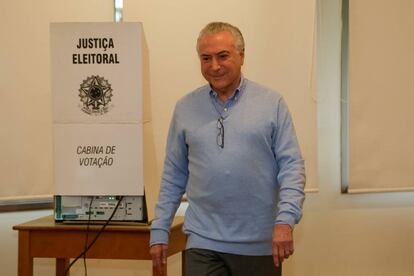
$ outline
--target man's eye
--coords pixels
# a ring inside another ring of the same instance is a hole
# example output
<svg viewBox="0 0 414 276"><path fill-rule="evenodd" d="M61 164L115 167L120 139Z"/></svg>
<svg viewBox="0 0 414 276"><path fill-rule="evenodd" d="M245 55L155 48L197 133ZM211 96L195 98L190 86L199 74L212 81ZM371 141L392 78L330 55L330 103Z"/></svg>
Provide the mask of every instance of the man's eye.
<svg viewBox="0 0 414 276"><path fill-rule="evenodd" d="M209 61L210 59L210 57L202 57L201 60L204 61Z"/></svg>
<svg viewBox="0 0 414 276"><path fill-rule="evenodd" d="M219 55L219 57L222 61L223 60L228 58L228 55L226 54L222 54L224 55Z"/></svg>

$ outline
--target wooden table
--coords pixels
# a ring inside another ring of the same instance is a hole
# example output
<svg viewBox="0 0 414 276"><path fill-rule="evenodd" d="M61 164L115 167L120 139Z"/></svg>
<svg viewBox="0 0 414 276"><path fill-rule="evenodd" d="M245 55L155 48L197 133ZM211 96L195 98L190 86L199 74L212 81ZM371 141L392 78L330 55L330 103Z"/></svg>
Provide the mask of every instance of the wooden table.
<svg viewBox="0 0 414 276"><path fill-rule="evenodd" d="M75 258L85 249L86 225L78 225L56 224L52 215L14 226L13 229L18 231L18 276L33 276L33 258L56 258L56 276L62 276L66 267L69 265L69 258ZM87 258L106 259L120 259L151 260L149 253L149 247L150 227L146 225L108 225L96 242L86 254ZM185 249L186 237L181 229L184 221L183 217L176 217L173 223L170 236L170 240L168 256L181 252ZM92 241L102 225L91 225L89 229L89 243ZM183 276L184 274L184 254L182 254ZM154 269L152 275L158 275ZM165 270L163 276L167 275Z"/></svg>

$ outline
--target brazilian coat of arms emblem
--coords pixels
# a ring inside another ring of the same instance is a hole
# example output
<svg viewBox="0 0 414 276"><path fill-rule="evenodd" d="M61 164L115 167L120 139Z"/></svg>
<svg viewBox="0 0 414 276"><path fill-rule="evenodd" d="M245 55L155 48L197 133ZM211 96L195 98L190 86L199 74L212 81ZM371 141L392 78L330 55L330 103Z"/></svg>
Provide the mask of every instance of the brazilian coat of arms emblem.
<svg viewBox="0 0 414 276"><path fill-rule="evenodd" d="M79 93L80 100L82 104L81 107L82 111L90 115L102 115L108 112L109 108L109 103L111 102L112 94L112 90L111 86L108 81L101 77L97 75L92 75L82 82L80 86Z"/></svg>

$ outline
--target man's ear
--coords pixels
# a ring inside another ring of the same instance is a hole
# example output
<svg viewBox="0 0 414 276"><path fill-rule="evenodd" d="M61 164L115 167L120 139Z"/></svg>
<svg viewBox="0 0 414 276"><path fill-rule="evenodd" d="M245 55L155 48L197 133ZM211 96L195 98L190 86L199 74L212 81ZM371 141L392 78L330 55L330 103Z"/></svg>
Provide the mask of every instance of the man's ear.
<svg viewBox="0 0 414 276"><path fill-rule="evenodd" d="M241 65L245 64L244 63L244 49L243 49L239 52L239 56L240 55L242 60Z"/></svg>

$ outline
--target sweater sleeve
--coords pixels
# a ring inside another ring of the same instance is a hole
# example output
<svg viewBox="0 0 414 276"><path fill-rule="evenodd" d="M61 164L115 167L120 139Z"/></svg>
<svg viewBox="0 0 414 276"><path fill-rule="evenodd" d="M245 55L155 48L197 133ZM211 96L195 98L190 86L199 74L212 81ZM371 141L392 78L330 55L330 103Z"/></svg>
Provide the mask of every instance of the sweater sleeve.
<svg viewBox="0 0 414 276"><path fill-rule="evenodd" d="M302 157L298 141L296 135L292 119L287 106L283 98L280 98L277 111L277 124L273 142L273 147L278 169L278 173L277 177L280 189L279 193L278 210L275 224L289 224L293 228L299 221L302 216L302 208L305 197L304 189L305 181L305 172L304 161Z"/></svg>
<svg viewBox="0 0 414 276"><path fill-rule="evenodd" d="M176 107L170 126L167 140L166 155L164 163L164 169L161 181L159 196L155 211L155 218L151 225L151 232L150 245L159 244L168 244L168 237L173 218L180 204L182 196L186 188L188 176L188 151L185 139L185 131L180 125L177 113L177 107Z"/></svg>

